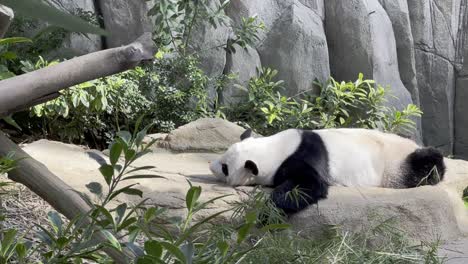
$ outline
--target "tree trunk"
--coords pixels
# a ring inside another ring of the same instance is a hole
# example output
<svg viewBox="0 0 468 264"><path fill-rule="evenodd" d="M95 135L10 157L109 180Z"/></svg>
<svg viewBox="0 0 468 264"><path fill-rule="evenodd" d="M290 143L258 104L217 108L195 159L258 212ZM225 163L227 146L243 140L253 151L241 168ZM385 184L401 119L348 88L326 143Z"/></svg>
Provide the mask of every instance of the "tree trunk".
<svg viewBox="0 0 468 264"><path fill-rule="evenodd" d="M133 43L126 46L95 52L35 71L4 80L0 82L0 118L49 100L59 96L59 91L66 88L91 80L121 72L134 67L144 60L152 60L155 51L154 46L150 33L145 33Z"/></svg>
<svg viewBox="0 0 468 264"><path fill-rule="evenodd" d="M85 214L92 209L74 189L68 185L55 175L44 165L34 159L20 148L16 144L6 137L4 133L0 131L0 156L5 156L11 152L15 153L15 159L19 159L17 168L8 173L9 178L14 181L23 184L42 198L47 202L55 209L69 219L72 219L79 215ZM111 248L106 248L105 251L116 263L129 263L129 259L133 259L131 253L127 252L123 253ZM106 243L107 239L101 233L97 233L95 239Z"/></svg>

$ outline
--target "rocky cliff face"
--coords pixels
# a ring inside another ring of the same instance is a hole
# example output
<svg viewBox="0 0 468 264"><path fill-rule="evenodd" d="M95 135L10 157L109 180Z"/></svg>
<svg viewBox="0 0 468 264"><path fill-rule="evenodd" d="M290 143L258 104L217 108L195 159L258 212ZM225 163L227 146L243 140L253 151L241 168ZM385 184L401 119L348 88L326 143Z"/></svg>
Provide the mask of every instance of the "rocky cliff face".
<svg viewBox="0 0 468 264"><path fill-rule="evenodd" d="M314 78L323 81L331 75L338 79L349 80L355 79L360 72L386 86L390 86L395 99L389 98L389 106L400 107L412 102L420 106L425 113L419 125L424 144L437 146L446 153L468 157L468 116L465 112L468 93L468 63L462 59L468 56L468 0L351 0L347 1L330 0L232 0L226 12L232 20L231 27L212 28L208 25L198 28L194 44L207 46L218 43L224 43L234 27L240 23L241 17L256 15L265 23L266 29L261 35L261 40L250 49L227 55L222 49L201 54L204 69L213 75L230 72L239 74L239 84L245 84L259 65L279 69L279 78L285 80L289 95L311 89ZM150 23L145 15L147 8L145 1L104 0L94 1L95 7L103 16L104 24L111 33L106 42L108 47L126 44L136 38L141 32L151 30ZM226 100L239 100L239 91L230 88L226 93ZM83 5L90 1L82 0Z"/></svg>

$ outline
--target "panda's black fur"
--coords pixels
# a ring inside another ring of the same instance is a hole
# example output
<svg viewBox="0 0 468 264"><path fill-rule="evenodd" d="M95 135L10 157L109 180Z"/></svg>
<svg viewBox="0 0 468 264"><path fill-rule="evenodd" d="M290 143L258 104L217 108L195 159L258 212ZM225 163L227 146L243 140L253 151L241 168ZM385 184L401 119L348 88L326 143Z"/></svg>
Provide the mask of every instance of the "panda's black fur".
<svg viewBox="0 0 468 264"><path fill-rule="evenodd" d="M246 159L242 169L249 171L252 175L254 184L268 185L275 188L272 192L271 197L276 206L282 209L287 213L294 213L303 209L309 205L317 203L319 200L327 198L329 186L334 184L334 179L332 179L330 172L330 153L321 135L316 132L311 130L297 130L301 138L297 146L291 154L285 153L285 156L269 182L257 182L262 169L256 166L259 161ZM443 178L446 170L442 154L437 150L433 148L424 148L418 147L402 160L402 168L399 169L398 184L392 185L391 188L411 188L423 185L433 185L439 183ZM302 195L297 199L292 198L291 193L296 188L301 191ZM247 130L241 137L242 142L250 136L251 130ZM217 164L216 162L210 167L215 175L219 176L216 169ZM252 183L246 180L246 183L233 183L233 185L246 185ZM268 152L260 158L268 159ZM275 151L275 146L271 145L271 151ZM222 157L218 162L220 165L223 161ZM335 151L339 150L339 146L333 150ZM228 159L232 159L232 156L228 156ZM227 178L231 175L223 175ZM282 143L287 145L287 141ZM245 155L249 156L248 151Z"/></svg>
<svg viewBox="0 0 468 264"><path fill-rule="evenodd" d="M320 136L312 131L303 131L301 144L298 149L283 162L274 176L273 191L271 197L276 206L282 209L287 213L294 213L306 207L311 204L315 204L321 199L327 198L329 185L329 161L328 152ZM427 148L418 149L406 158L410 168L402 177L404 180L404 184L403 188L412 188L428 184L433 185L442 180L445 173L445 167L442 154L437 150L431 147ZM305 194L298 199L292 199L286 194L296 187L300 188ZM435 164L439 176L430 175L431 170L433 170Z"/></svg>

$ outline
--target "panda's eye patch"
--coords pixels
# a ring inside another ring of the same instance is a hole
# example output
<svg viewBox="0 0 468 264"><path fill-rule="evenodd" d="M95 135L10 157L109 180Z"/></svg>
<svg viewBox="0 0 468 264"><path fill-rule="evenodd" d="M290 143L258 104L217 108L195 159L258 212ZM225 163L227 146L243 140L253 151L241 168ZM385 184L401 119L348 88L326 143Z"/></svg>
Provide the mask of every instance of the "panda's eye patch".
<svg viewBox="0 0 468 264"><path fill-rule="evenodd" d="M228 177L229 173L227 164L222 164L222 171L226 177L227 175Z"/></svg>

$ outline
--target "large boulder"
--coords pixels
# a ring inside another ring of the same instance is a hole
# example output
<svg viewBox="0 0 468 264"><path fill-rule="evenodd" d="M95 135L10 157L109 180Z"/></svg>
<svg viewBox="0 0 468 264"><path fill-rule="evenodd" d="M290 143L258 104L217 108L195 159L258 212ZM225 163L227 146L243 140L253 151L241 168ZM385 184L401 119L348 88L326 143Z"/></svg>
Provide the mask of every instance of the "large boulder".
<svg viewBox="0 0 468 264"><path fill-rule="evenodd" d="M232 33L232 30L229 24L220 24L215 27L205 19L196 24L192 31L188 49L199 57L200 66L209 77L214 78L220 77L225 72L226 62L226 52L223 47L227 44L228 40ZM221 4L219 0L209 0L208 3L209 7L213 10L217 10ZM216 91L213 85L207 89L211 99L216 97Z"/></svg>
<svg viewBox="0 0 468 264"><path fill-rule="evenodd" d="M416 52L416 67L421 106L424 113L422 120L422 127L425 144L437 146L447 154L451 154L453 146L454 137L453 133L454 129L454 116L455 74L454 67L458 32L463 22L458 19L463 16L461 6L463 1L438 1L416 0L414 1L408 1L412 30Z"/></svg>
<svg viewBox="0 0 468 264"><path fill-rule="evenodd" d="M394 220L397 227L408 234L411 238L429 240L440 238L442 241L455 239L463 234L468 234L468 212L461 201L461 193L464 187L468 185L468 162L456 160L447 160L446 182L438 185L402 190L394 190L378 188L361 188L331 187L329 198L290 218L294 228L302 230L306 234L313 234L330 225L338 225L347 230L357 231L390 219ZM138 174L158 174L166 177L159 179L143 179L131 181L127 183L138 183L149 203L169 208L168 214L181 217L186 213L185 204L185 194L189 187L187 180L198 186L202 186L203 192L200 198L202 202L223 195L230 194L232 195L217 201L195 216L195 221L208 215L231 207L232 203L245 198L245 193L251 191L252 187L234 188L218 183L208 170L208 162L218 157L218 154L206 153L175 153L159 150L136 161L135 166L143 166L152 165L156 167L150 171L139 171ZM108 159L101 152L61 143L42 140L26 145L23 149L33 157L44 164L55 174L76 190L91 194L86 187L91 181L106 185L98 170L99 166L95 159ZM119 197L119 202L138 202L137 198L123 195ZM218 221L226 221L222 216Z"/></svg>
<svg viewBox="0 0 468 264"><path fill-rule="evenodd" d="M382 6L385 10L391 21L395 36L397 52L398 64L401 79L404 85L411 94L413 101L416 105L419 105L419 92L417 84L414 42L411 27L411 21L410 21L408 5L406 0L379 0Z"/></svg>
<svg viewBox="0 0 468 264"><path fill-rule="evenodd" d="M299 0L299 2L306 6L318 14L323 21L325 18L325 12L324 1L326 0Z"/></svg>
<svg viewBox="0 0 468 264"><path fill-rule="evenodd" d="M327 46L323 23L323 1L309 0L298 1L294 0L269 0L265 1L255 0L236 0L231 2L226 13L232 18L235 26L239 26L242 18L256 15L258 19L265 24L265 30L259 33L260 40L254 45L260 56L262 66L278 70L278 79L284 80L287 94L293 95L306 90L311 90L314 79L321 81L327 80L330 74Z"/></svg>
<svg viewBox="0 0 468 264"><path fill-rule="evenodd" d="M147 1L108 0L98 1L103 18L105 27L109 34L106 38L106 43L108 47L117 47L129 44L135 40L145 32L152 32L151 22L147 15L148 9Z"/></svg>
<svg viewBox="0 0 468 264"><path fill-rule="evenodd" d="M422 119L422 127L424 138L424 143L427 145L436 146L446 154L452 154L453 134L453 120L454 98L454 88L455 82L454 67L450 62L436 54L416 49L416 58L418 73L418 84L420 91L421 108L424 113Z"/></svg>
<svg viewBox="0 0 468 264"><path fill-rule="evenodd" d="M238 48L234 54L228 53L226 56L226 61L225 72L229 74L234 74L236 78L225 87L223 91L222 103L229 105L233 105L242 101L246 99L247 93L247 89L250 79L257 76L257 70L261 68L260 56L256 50L250 47L246 49Z"/></svg>
<svg viewBox="0 0 468 264"><path fill-rule="evenodd" d="M242 18L256 16L258 20L262 22L265 26L265 30L258 33L259 40L256 44L262 43L266 36L277 20L282 14L284 8L291 5L296 0L232 0L226 9L226 13L233 21L233 26L239 27L242 22Z"/></svg>
<svg viewBox="0 0 468 264"><path fill-rule="evenodd" d="M400 109L412 101L410 94L401 81L398 66L395 37L390 19L380 4L376 1L357 0L345 1L332 0L325 1L326 15L326 31L329 47L332 76L339 80L355 80L361 71L366 78L373 78L378 83L384 86L390 86L393 96L389 96L389 106L393 106Z"/></svg>
<svg viewBox="0 0 468 264"><path fill-rule="evenodd" d="M330 75L328 49L324 28L321 17L315 12L300 3L294 3L283 10L282 14L269 30L266 37L258 48L263 67L270 67L279 70L278 78L285 81L286 93L291 96L306 91L312 90L314 79L324 83Z"/></svg>
<svg viewBox="0 0 468 264"><path fill-rule="evenodd" d="M159 142L159 145L168 149L175 151L210 151L208 152L226 150L230 146L240 140L240 136L246 129L222 119L216 118L217 119L209 118L202 118L183 126L182 126L171 132L167 136L163 141Z"/></svg>
<svg viewBox="0 0 468 264"><path fill-rule="evenodd" d="M102 37L98 35L90 34L85 35L77 33L72 33L64 42L64 49L74 55L82 55L101 50L103 48L101 38ZM74 14L79 14L79 12L86 12L93 17L96 21L98 14L94 4L95 1L91 0L64 0L60 2L60 7Z"/></svg>

